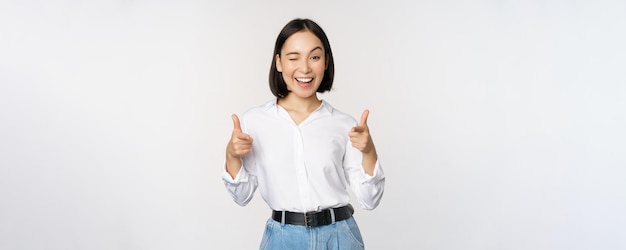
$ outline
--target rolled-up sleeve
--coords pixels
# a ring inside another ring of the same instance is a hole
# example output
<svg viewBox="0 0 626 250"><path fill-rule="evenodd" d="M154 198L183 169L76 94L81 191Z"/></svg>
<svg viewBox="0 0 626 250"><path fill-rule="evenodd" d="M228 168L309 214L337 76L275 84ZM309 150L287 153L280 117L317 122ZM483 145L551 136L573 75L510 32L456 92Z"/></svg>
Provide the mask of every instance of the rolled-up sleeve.
<svg viewBox="0 0 626 250"><path fill-rule="evenodd" d="M231 176L226 170L226 168L223 169L222 175L222 179L228 192L229 192L233 199L238 205L243 206L247 205L251 200L258 185L257 178L255 175L249 174L245 167L243 165L239 172L234 179Z"/></svg>
<svg viewBox="0 0 626 250"><path fill-rule="evenodd" d="M349 181L349 183L361 207L366 210L374 210L379 204L384 192L385 178L383 170L379 160L376 161L374 171L372 177L365 172L361 163L362 159L362 153L351 146L352 145L347 145L346 155L344 159L344 168Z"/></svg>

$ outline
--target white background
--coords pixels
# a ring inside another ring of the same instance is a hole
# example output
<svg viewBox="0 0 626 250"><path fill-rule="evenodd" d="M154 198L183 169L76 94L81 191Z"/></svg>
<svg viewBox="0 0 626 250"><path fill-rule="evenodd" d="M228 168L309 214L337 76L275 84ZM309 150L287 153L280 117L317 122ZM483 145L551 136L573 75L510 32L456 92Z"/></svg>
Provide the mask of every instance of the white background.
<svg viewBox="0 0 626 250"><path fill-rule="evenodd" d="M269 211L258 194L248 207L238 207L227 193L220 178L226 143L232 130L231 113L239 114L272 98L267 82L274 41L282 26L295 17L308 17L319 23L329 35L336 62L335 90L320 97L357 118L365 107L371 110L369 122L387 177L387 188L380 207L371 212L357 209L356 215L368 249L626 249L626 2L622 1L383 1L274 1L232 1L224 3L197 0L175 1L4 1L0 1L0 249L90 249L257 249Z"/></svg>

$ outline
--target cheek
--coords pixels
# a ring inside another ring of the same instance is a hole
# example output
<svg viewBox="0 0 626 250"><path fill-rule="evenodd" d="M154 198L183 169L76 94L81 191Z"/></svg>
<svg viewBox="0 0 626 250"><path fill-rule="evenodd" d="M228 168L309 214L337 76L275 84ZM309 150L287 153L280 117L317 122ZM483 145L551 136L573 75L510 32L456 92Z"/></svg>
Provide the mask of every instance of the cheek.
<svg viewBox="0 0 626 250"><path fill-rule="evenodd" d="M294 71L297 67L292 64L288 63L284 63L282 66L283 70L283 75L286 76L292 76Z"/></svg>
<svg viewBox="0 0 626 250"><path fill-rule="evenodd" d="M289 84L291 82L290 79L291 79L290 75L284 72L282 74L283 82L284 80L285 84Z"/></svg>
<svg viewBox="0 0 626 250"><path fill-rule="evenodd" d="M281 76L282 74L283 78L288 78L289 75L291 75L291 71L289 67L289 66L282 64L284 65L281 65L282 70L281 72Z"/></svg>
<svg viewBox="0 0 626 250"><path fill-rule="evenodd" d="M323 63L321 64L317 67L315 67L315 72L318 74L316 75L322 76L324 75L326 68L324 64Z"/></svg>
<svg viewBox="0 0 626 250"><path fill-rule="evenodd" d="M309 66L312 70L319 73L319 72L323 72L325 70L325 66L323 62L313 62L315 63L310 63Z"/></svg>

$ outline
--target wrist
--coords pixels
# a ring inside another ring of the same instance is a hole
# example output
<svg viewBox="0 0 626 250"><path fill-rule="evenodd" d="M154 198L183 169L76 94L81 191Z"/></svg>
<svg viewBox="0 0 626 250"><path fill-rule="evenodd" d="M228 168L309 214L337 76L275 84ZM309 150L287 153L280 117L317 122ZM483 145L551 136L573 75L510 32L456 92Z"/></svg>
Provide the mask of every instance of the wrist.
<svg viewBox="0 0 626 250"><path fill-rule="evenodd" d="M367 148L364 150L362 152L364 156L376 156L376 150L374 145L371 145L371 147Z"/></svg>

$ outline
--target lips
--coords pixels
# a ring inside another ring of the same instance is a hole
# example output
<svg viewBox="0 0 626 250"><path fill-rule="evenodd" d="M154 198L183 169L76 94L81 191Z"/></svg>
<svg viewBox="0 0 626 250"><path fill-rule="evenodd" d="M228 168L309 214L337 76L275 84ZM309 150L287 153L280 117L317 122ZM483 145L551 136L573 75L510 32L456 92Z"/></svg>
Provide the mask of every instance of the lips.
<svg viewBox="0 0 626 250"><path fill-rule="evenodd" d="M312 78L296 77L295 79L300 83L309 83L314 79Z"/></svg>

